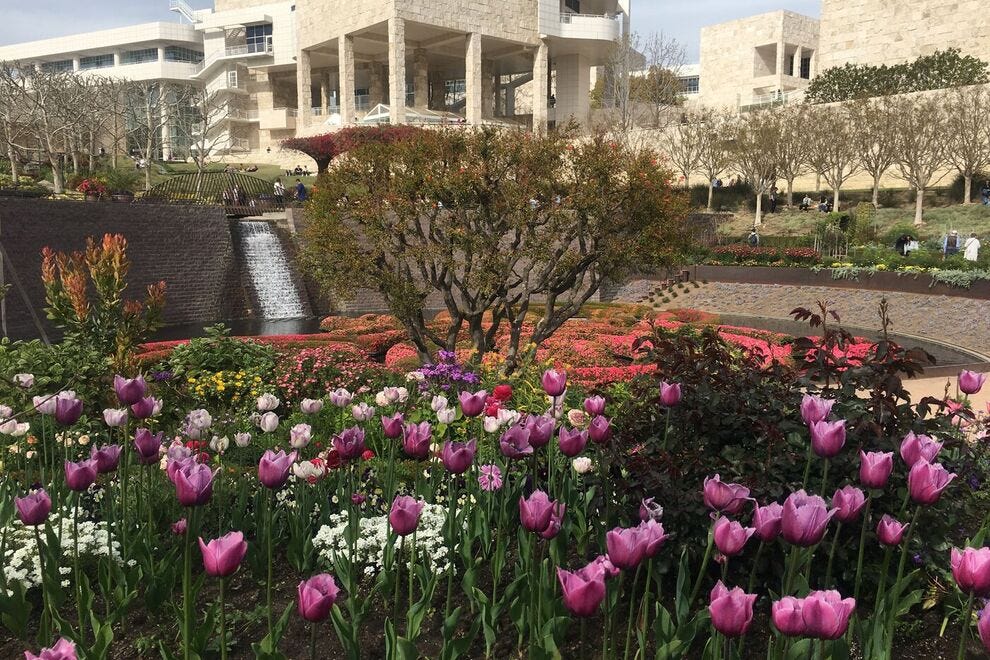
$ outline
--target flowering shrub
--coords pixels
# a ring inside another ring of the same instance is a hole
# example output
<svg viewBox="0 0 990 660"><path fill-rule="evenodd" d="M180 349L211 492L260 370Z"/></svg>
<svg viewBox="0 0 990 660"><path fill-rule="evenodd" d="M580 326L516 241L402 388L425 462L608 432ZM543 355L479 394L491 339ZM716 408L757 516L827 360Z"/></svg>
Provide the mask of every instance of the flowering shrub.
<svg viewBox="0 0 990 660"><path fill-rule="evenodd" d="M379 367L369 362L363 353L353 344L333 343L317 347L288 352L280 359L276 369L275 383L285 396L294 401L307 397L314 398L321 398L337 388L346 387L357 389L369 387L380 378L382 372Z"/></svg>
<svg viewBox="0 0 990 660"><path fill-rule="evenodd" d="M725 246L718 246L711 249L710 257L705 262L710 263L721 263L740 264L751 263L793 265L818 263L821 254L812 248L791 248L757 247L739 244Z"/></svg>
<svg viewBox="0 0 990 660"><path fill-rule="evenodd" d="M108 193L106 185L101 180L93 178L87 178L82 181L75 190L88 196L105 197Z"/></svg>

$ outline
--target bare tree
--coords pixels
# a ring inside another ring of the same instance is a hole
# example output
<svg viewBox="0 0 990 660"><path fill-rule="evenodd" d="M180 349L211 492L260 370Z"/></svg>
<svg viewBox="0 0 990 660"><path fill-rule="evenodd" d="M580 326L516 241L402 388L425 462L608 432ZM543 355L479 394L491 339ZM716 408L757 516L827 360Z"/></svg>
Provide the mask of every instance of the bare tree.
<svg viewBox="0 0 990 660"><path fill-rule="evenodd" d="M150 165L161 151L164 158L167 145L162 135L178 117L179 109L186 106L195 89L187 85L154 81L131 82L127 88L125 105L128 116L130 142L146 162L145 173L145 190L151 189L151 174Z"/></svg>
<svg viewBox="0 0 990 660"><path fill-rule="evenodd" d="M630 96L633 101L643 104L648 109L650 126L661 130L673 120L671 109L678 108L682 103L682 92L679 73L685 63L686 53L684 46L674 39L662 33L653 33L645 39L642 45L646 68L641 74L634 77L630 82Z"/></svg>
<svg viewBox="0 0 990 660"><path fill-rule="evenodd" d="M699 113L703 120L703 130L699 133L698 162L698 170L705 175L708 183L708 191L707 212L713 212L714 182L720 175L724 173L731 163L731 156L728 146L734 129L732 117L724 111L704 110Z"/></svg>
<svg viewBox="0 0 990 660"><path fill-rule="evenodd" d="M903 97L892 100L893 108L892 119L895 125L895 152L896 175L914 188L916 192L915 226L923 224L924 195L927 189L942 180L946 173L945 168L948 163L949 142L947 135L949 129L947 117L941 102L935 98L929 97Z"/></svg>
<svg viewBox="0 0 990 660"><path fill-rule="evenodd" d="M894 126L891 102L889 96L875 99L869 99L852 102L848 107L853 123L857 154L863 170L872 177L872 202L875 208L879 207L880 180L894 164L894 152L896 145L896 131Z"/></svg>
<svg viewBox="0 0 990 660"><path fill-rule="evenodd" d="M668 157L671 162L683 178L684 188L690 188L690 176L699 166L702 137L706 129L702 121L702 117L694 113L683 114L681 121L673 124L660 134L661 149Z"/></svg>
<svg viewBox="0 0 990 660"><path fill-rule="evenodd" d="M131 82L123 78L104 77L99 88L102 112L104 116L103 129L103 138L109 150L111 164L114 169L118 168L120 154L126 152L127 134L127 92Z"/></svg>
<svg viewBox="0 0 990 660"><path fill-rule="evenodd" d="M756 211L753 225L759 227L762 223L762 197L776 184L778 167L776 155L776 144L779 139L779 122L771 110L762 110L749 113L738 122L731 133L729 149L733 166L744 179L751 185L756 196Z"/></svg>
<svg viewBox="0 0 990 660"><path fill-rule="evenodd" d="M599 96L598 103L606 112L608 129L620 133L627 133L634 125L630 94L630 82L634 71L638 70L642 57L639 52L640 42L638 35L629 33L622 36L611 45L607 54L602 76L598 80L593 95Z"/></svg>
<svg viewBox="0 0 990 660"><path fill-rule="evenodd" d="M776 146L778 169L778 175L786 182L787 206L794 206L794 180L809 170L807 155L808 112L805 106L792 106L777 109L777 117L779 124L779 139Z"/></svg>
<svg viewBox="0 0 990 660"><path fill-rule="evenodd" d="M188 134L192 147L191 155L196 164L198 173L202 174L213 156L228 149L233 138L230 120L236 118L240 111L231 105L231 95L222 90L212 90L208 88L199 88L192 90L188 102L195 117L193 122L182 124Z"/></svg>
<svg viewBox="0 0 990 660"><path fill-rule="evenodd" d="M973 178L990 163L990 102L990 97L984 87L969 87L952 90L948 95L946 107L946 118L950 145L947 151L948 159L964 178L964 205L971 205Z"/></svg>
<svg viewBox="0 0 990 660"><path fill-rule="evenodd" d="M20 176L18 144L23 143L29 128L28 124L29 120L27 109L18 85L14 84L20 77L16 67L13 63L5 62L0 62L0 67L3 71L0 75L0 141L3 145L5 153L11 165L11 174L13 185L18 185Z"/></svg>
<svg viewBox="0 0 990 660"><path fill-rule="evenodd" d="M820 174L833 190L833 207L835 211L840 210L840 195L843 184L860 170L861 164L858 157L856 135L851 117L847 110L831 106L818 106L809 109L807 139L807 155L809 164L815 172Z"/></svg>

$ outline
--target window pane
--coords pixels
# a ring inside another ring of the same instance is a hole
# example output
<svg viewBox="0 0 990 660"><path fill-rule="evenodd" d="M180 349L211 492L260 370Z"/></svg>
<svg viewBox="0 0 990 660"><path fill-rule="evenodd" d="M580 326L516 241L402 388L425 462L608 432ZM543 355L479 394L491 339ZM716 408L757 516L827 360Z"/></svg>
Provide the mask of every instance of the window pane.
<svg viewBox="0 0 990 660"><path fill-rule="evenodd" d="M125 65L149 62L153 62L158 60L158 52L157 48L144 49L124 52L121 58L121 64Z"/></svg>
<svg viewBox="0 0 990 660"><path fill-rule="evenodd" d="M170 46L165 48L165 61L188 63L200 63L203 59L203 52L180 47Z"/></svg>
<svg viewBox="0 0 990 660"><path fill-rule="evenodd" d="M114 54L105 54L101 55L84 57L80 58L80 69L85 70L114 67Z"/></svg>
<svg viewBox="0 0 990 660"><path fill-rule="evenodd" d="M42 63L41 70L45 72L52 73L67 71L73 71L73 60L62 60L60 61L48 62Z"/></svg>

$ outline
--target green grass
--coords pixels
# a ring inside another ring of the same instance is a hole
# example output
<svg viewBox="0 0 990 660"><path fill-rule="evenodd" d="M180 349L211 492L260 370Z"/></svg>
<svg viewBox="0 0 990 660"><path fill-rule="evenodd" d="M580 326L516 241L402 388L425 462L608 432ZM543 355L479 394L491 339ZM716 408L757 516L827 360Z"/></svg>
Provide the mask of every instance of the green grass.
<svg viewBox="0 0 990 660"><path fill-rule="evenodd" d="M286 176L284 169L276 165L261 164L246 162L235 162L229 163L241 170L242 174L266 180L273 183L276 178L281 178L287 188L294 184L297 177L309 188L316 182L316 176ZM157 163L154 167L152 175L152 186L157 185L175 175L191 174L197 171L195 164L189 163L170 163L167 168L172 174L159 174ZM208 166L206 170L211 172L223 171L226 164L216 163ZM300 165L304 167L309 166L311 173L315 171L315 164L300 161ZM253 172L242 171L252 165L257 165L259 171Z"/></svg>

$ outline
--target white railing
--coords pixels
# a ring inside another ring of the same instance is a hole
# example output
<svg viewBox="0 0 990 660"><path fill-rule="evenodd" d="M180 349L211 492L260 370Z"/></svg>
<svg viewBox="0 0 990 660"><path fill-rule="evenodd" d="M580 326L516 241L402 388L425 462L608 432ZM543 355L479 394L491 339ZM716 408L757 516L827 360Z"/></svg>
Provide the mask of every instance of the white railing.
<svg viewBox="0 0 990 660"><path fill-rule="evenodd" d="M273 42L269 37L266 41L263 47L252 45L242 45L227 47L222 51L213 51L200 65L196 73L200 73L209 68L219 60L225 58L260 55L269 55L273 54Z"/></svg>
<svg viewBox="0 0 990 660"><path fill-rule="evenodd" d="M617 14L589 14L567 13L560 13L560 19L561 23L570 24L576 22L580 22L583 20L596 19L607 19L617 21L621 21L621 15Z"/></svg>
<svg viewBox="0 0 990 660"><path fill-rule="evenodd" d="M170 0L169 4L169 8L171 11L175 11L181 14L191 22L196 22L195 10L191 7L183 0Z"/></svg>

